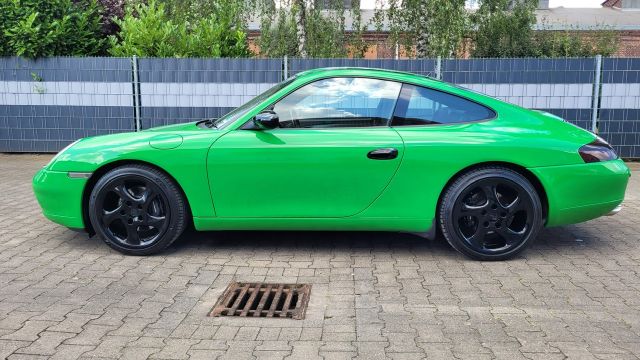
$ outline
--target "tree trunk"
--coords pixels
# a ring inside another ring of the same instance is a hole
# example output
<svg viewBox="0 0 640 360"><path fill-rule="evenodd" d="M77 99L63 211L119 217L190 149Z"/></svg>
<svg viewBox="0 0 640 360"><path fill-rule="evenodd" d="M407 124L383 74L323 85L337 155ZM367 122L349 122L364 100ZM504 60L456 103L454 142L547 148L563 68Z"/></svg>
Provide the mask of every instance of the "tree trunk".
<svg viewBox="0 0 640 360"><path fill-rule="evenodd" d="M293 6L294 5L296 28L297 32L298 46L298 53L301 58L307 58L306 41L306 7L305 0L294 0Z"/></svg>
<svg viewBox="0 0 640 360"><path fill-rule="evenodd" d="M428 40L429 36L428 19L428 6L427 2L430 0L419 0L416 9L417 13L416 34L416 58L427 58L429 55L429 45Z"/></svg>

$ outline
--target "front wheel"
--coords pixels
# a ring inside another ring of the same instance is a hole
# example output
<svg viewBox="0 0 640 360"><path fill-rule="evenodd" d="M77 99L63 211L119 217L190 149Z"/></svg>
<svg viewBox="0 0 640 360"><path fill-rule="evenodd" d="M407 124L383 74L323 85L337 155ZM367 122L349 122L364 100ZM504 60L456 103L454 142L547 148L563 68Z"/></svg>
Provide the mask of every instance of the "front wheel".
<svg viewBox="0 0 640 360"><path fill-rule="evenodd" d="M162 171L148 166L135 164L122 166L109 171L100 178L92 190L89 201L89 218L94 229L110 247L120 252L131 255L149 255L162 251L177 239L185 229L187 213L184 197L173 181Z"/></svg>
<svg viewBox="0 0 640 360"><path fill-rule="evenodd" d="M505 260L513 257L522 251L535 239L543 224L542 204L536 190L524 176L507 168L490 166L476 169L461 175L446 189L439 210L439 221L444 237L453 248L475 260Z"/></svg>

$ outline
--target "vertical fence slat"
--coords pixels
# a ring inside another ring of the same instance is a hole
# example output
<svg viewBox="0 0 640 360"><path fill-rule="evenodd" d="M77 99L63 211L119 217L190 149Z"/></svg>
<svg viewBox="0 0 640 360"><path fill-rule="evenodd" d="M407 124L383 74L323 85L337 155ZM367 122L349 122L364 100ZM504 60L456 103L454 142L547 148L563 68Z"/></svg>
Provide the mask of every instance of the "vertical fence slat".
<svg viewBox="0 0 640 360"><path fill-rule="evenodd" d="M594 83L592 99L592 118L591 131L597 134L598 132L598 116L599 112L600 90L600 86L602 74L602 56L597 54L596 59L595 71L594 76Z"/></svg>

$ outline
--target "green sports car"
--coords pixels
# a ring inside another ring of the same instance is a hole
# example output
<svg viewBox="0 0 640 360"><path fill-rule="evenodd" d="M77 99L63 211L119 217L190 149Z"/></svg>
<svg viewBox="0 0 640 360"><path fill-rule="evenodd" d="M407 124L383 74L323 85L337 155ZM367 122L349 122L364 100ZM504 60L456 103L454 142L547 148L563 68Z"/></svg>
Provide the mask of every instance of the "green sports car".
<svg viewBox="0 0 640 360"><path fill-rule="evenodd" d="M191 223L198 230L358 230L412 232L431 238L440 232L452 247L470 257L483 260L501 260L515 256L535 239L541 228L580 222L620 211L630 171L606 141L551 114L529 110L440 81L408 73L362 68L333 68L306 71L279 84L219 119L167 126L143 131L85 138L75 142L56 155L33 179L34 191L46 217L65 226L99 234L110 247L127 254L144 255L160 252L176 240Z"/></svg>

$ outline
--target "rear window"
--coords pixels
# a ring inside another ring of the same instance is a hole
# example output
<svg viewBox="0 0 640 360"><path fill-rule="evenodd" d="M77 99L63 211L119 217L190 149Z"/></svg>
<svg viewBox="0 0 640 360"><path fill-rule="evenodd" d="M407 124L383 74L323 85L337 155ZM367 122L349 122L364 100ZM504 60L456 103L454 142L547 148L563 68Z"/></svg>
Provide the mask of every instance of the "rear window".
<svg viewBox="0 0 640 360"><path fill-rule="evenodd" d="M460 123L479 121L490 119L496 116L494 111L482 105L455 95L419 86L404 84L394 114L391 126L414 125L445 124Z"/></svg>

